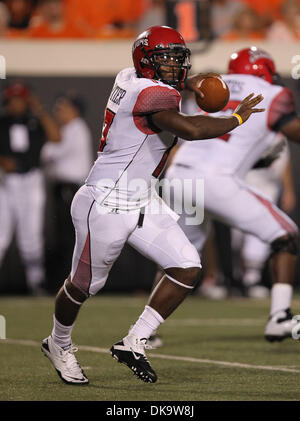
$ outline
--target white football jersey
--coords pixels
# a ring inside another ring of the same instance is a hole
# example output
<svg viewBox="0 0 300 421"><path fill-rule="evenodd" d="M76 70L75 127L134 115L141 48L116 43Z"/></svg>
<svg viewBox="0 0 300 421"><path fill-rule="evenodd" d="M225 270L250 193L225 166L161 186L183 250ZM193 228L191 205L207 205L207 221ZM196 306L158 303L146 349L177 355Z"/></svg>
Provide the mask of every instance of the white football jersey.
<svg viewBox="0 0 300 421"><path fill-rule="evenodd" d="M134 68L128 68L123 70L118 74L106 107L102 135L98 157L86 181L96 201L108 206L130 209L134 209L144 206L149 200L153 177L157 178L163 169L170 149L176 142L173 135L164 133L152 126L147 117L155 112L166 110L180 110L181 97L178 91L172 87L158 81L144 78L138 78Z"/></svg>
<svg viewBox="0 0 300 421"><path fill-rule="evenodd" d="M276 135L282 125L295 117L295 107L292 94L289 89L277 85L273 85L258 77L244 74L231 74L221 76L230 89L230 99L226 107L221 112L210 114L215 117L231 115L240 102L252 92L256 95L262 94L265 99L255 108L265 108L265 112L253 114L245 123L220 138L184 142L176 154L173 163L191 166L203 172L209 171L227 174L235 174L243 178L262 155L276 140ZM184 110L189 114L204 113L198 107L194 99L189 99Z"/></svg>

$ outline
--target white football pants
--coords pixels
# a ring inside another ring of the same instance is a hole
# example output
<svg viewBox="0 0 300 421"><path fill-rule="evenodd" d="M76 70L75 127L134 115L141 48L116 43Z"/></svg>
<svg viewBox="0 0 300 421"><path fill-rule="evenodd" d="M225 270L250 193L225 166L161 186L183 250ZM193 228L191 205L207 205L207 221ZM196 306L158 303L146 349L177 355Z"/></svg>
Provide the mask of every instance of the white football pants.
<svg viewBox="0 0 300 421"><path fill-rule="evenodd" d="M193 267L201 267L199 255L177 223L174 213L164 204L158 196L154 196L146 208L142 227L138 226L140 210L123 213L113 213L112 209L101 205L95 201L88 186L82 186L76 194L72 202L71 213L76 235L76 241L73 256L71 276L71 282L87 296L96 294L105 285L110 269L120 254L123 246L127 242L143 255L156 263L163 269L174 267L186 268ZM151 205L159 205L152 208L160 209L159 213L151 211Z"/></svg>

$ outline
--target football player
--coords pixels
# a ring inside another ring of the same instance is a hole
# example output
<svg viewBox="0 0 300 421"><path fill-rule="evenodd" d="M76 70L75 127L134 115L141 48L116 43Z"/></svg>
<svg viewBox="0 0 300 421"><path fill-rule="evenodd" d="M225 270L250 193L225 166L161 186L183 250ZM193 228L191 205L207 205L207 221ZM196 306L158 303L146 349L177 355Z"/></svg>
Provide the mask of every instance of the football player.
<svg viewBox="0 0 300 421"><path fill-rule="evenodd" d="M262 93L264 99L261 104L267 112L259 114L255 120L247 122L231 133L199 142L184 142L177 152L172 163L167 172L166 177L171 180L175 177L182 179L204 179L205 197L205 212L215 218L256 237L271 246L270 266L273 282L271 293L271 303L270 316L265 329L265 338L270 341L279 341L287 337L291 337L293 328L298 328L290 310L292 295L295 264L298 252L297 242L298 228L292 220L265 196L244 181L246 174L269 148L276 143L277 133L280 132L292 141L300 142L300 119L296 114L293 96L289 89L280 85L274 62L266 52L251 46L231 55L228 70L228 74L221 76L230 88L230 100L223 111L215 114L219 116L230 115L248 90ZM207 235L202 226L186 226L185 221L186 216L182 213L179 223L192 243L201 250ZM194 100L188 112L200 112ZM203 206L199 202L195 206ZM194 196L191 201L197 200Z"/></svg>
<svg viewBox="0 0 300 421"><path fill-rule="evenodd" d="M267 166L252 169L245 178L246 182L269 198L269 200L278 205L282 210L288 214L292 211L295 205L295 193L291 171L290 152L288 143L281 133L278 133L277 141L272 148L262 159L262 164ZM249 298L265 298L269 296L270 292L268 287L262 283L262 277L265 264L269 257L271 251L268 243L262 242L259 238L249 234L244 234L234 228L231 233L232 239L232 246L235 251L241 258L241 262L243 269L241 273L244 291Z"/></svg>
<svg viewBox="0 0 300 421"><path fill-rule="evenodd" d="M181 96L179 91L183 89L198 91L197 85L206 75L187 77L190 67L190 52L180 34L174 28L154 26L139 35L133 46L133 57L134 67L122 70L117 76L105 110L104 122L98 157L84 185L75 195L71 208L76 237L71 273L56 297L53 332L42 342L42 350L51 361L62 379L69 384L85 384L89 381L75 358L71 338L71 333L79 308L90 295L94 295L104 286L111 268L126 242L165 269L165 274L150 298L143 312L126 337L112 346L111 355L129 367L142 381L155 383L157 376L146 357L147 338L177 307L193 288L201 266L198 253L177 224L175 215L151 188L152 180L160 175L174 142L174 135L190 140L221 136L239 126L241 121L245 122L254 113L258 113L265 110L253 108L264 99L260 96L249 95L234 109L235 115L217 118L201 115L190 117L180 113ZM137 182L144 186L137 192ZM166 131L171 136L164 136L162 131Z"/></svg>

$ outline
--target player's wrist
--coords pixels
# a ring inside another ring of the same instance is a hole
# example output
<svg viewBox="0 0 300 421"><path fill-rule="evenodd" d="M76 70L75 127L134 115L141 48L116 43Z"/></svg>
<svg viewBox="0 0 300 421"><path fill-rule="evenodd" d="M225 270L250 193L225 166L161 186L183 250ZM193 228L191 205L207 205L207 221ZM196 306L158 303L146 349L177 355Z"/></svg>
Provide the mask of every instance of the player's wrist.
<svg viewBox="0 0 300 421"><path fill-rule="evenodd" d="M198 86L201 80L205 78L205 75L204 75L200 73L199 74L188 76L185 81L184 85L184 89L193 92L198 92L199 88Z"/></svg>
<svg viewBox="0 0 300 421"><path fill-rule="evenodd" d="M233 117L238 121L238 125L242 125L243 124L243 120L239 113L234 112L232 115L232 117Z"/></svg>
<svg viewBox="0 0 300 421"><path fill-rule="evenodd" d="M231 125L230 131L238 127L239 126L239 122L237 118L238 117L233 116L235 115L229 115L231 116L227 117L230 121L232 126Z"/></svg>
<svg viewBox="0 0 300 421"><path fill-rule="evenodd" d="M184 82L184 90L193 91L192 87L193 83L193 76L188 76Z"/></svg>

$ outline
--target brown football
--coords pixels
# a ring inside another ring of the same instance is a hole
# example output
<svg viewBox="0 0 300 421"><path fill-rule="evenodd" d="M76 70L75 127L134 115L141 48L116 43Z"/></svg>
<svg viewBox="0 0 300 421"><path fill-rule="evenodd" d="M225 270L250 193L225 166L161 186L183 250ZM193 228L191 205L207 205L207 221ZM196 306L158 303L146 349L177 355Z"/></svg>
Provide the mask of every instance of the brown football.
<svg viewBox="0 0 300 421"><path fill-rule="evenodd" d="M226 83L219 77L207 77L200 82L198 87L204 95L204 98L201 98L200 95L195 94L196 101L199 107L206 112L213 113L221 110L225 107L228 102L230 94L229 89Z"/></svg>

